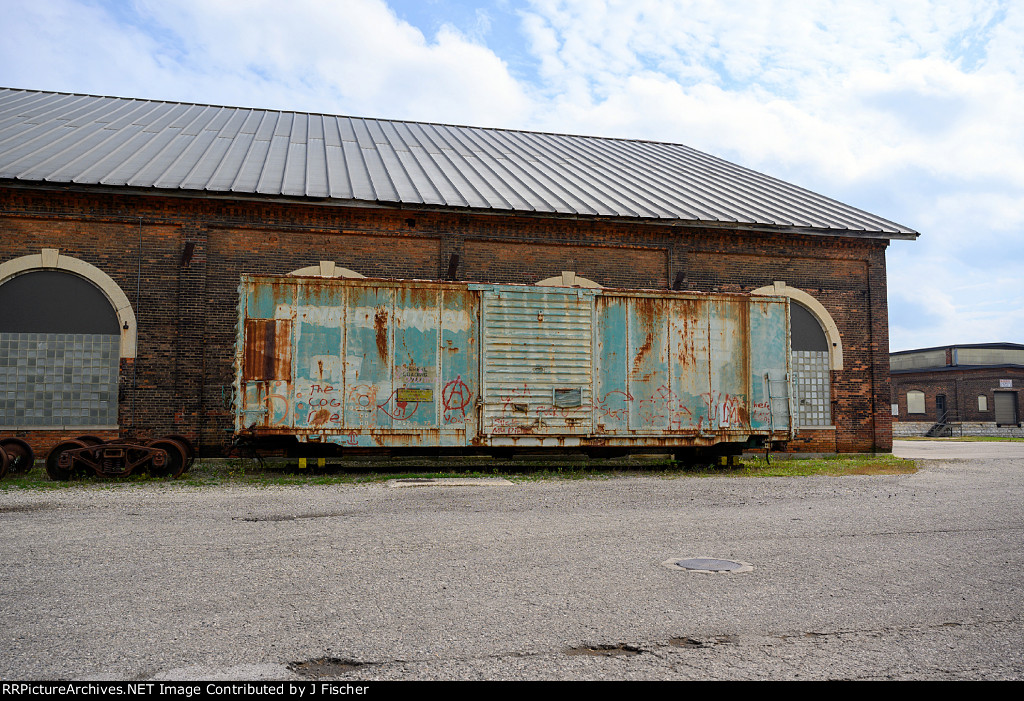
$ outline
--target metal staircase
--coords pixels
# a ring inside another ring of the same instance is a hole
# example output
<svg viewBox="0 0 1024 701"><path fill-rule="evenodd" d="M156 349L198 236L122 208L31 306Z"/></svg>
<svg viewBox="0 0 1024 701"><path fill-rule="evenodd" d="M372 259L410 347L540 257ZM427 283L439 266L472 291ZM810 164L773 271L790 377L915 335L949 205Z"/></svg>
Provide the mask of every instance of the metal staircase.
<svg viewBox="0 0 1024 701"><path fill-rule="evenodd" d="M937 422L933 424L925 434L926 437L954 437L954 432L958 435L962 435L962 425L959 420L954 411L947 410L940 417Z"/></svg>

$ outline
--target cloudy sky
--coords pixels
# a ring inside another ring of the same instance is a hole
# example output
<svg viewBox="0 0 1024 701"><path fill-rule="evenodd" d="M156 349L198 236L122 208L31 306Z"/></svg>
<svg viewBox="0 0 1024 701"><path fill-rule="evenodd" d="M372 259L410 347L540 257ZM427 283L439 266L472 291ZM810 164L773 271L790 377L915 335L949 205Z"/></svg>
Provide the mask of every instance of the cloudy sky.
<svg viewBox="0 0 1024 701"><path fill-rule="evenodd" d="M918 230L918 241L894 241L888 250L891 349L999 341L1024 342L1024 2L1014 0L292 0L0 0L5 29L0 48L0 86L680 142L813 190Z"/></svg>

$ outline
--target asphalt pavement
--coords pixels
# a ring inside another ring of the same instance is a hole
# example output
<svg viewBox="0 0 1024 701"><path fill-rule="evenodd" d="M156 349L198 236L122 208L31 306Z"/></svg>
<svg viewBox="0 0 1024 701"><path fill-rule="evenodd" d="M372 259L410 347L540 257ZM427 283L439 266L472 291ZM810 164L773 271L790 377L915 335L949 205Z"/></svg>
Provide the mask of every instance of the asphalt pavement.
<svg viewBox="0 0 1024 701"><path fill-rule="evenodd" d="M150 484L0 492L0 544L4 573L0 587L0 676L3 680L474 679L496 680L879 679L1020 679L1024 674L1024 443L897 442L894 453L921 459L913 475L794 478L655 477L546 481L347 485L250 488ZM747 563L749 571L706 573L666 566L692 557Z"/></svg>

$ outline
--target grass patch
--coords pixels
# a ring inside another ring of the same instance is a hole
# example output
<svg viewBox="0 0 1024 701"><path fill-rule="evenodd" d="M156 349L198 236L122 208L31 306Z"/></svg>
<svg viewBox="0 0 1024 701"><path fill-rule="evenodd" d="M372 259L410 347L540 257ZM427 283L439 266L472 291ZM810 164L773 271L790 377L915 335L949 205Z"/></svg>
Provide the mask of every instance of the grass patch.
<svg viewBox="0 0 1024 701"><path fill-rule="evenodd" d="M773 458L768 462L759 457L744 456L743 465L730 469L730 474L749 477L789 476L807 476L880 475L911 474L917 471L915 461L888 455L851 455L820 458L797 459Z"/></svg>
<svg viewBox="0 0 1024 701"><path fill-rule="evenodd" d="M733 466L724 467L715 465L684 466L665 459L648 458L636 460L492 460L482 459L460 466L443 465L437 459L347 462L319 468L298 469L295 465L263 464L253 460L227 459L197 461L188 473L177 480L150 476L144 472L124 478L86 478L64 482L50 480L40 462L29 472L0 479L0 492L23 489L120 488L148 485L207 487L230 485L263 487L379 483L394 479L482 478L501 477L517 482L590 479L611 479L628 476L651 476L675 478L721 476L738 477L877 475L908 474L916 471L915 462L888 455L857 455L802 459L772 458L770 462L759 456L745 455Z"/></svg>

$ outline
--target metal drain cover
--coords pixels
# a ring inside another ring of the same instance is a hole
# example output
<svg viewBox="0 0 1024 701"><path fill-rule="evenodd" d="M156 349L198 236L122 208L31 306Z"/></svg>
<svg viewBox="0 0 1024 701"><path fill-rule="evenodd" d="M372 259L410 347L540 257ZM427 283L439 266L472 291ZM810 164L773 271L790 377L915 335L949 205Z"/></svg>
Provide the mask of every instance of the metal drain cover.
<svg viewBox="0 0 1024 701"><path fill-rule="evenodd" d="M738 573L749 572L753 570L753 566L747 563L731 560L708 558L699 558L679 559L673 558L662 563L666 568L677 570L683 570L700 573Z"/></svg>

